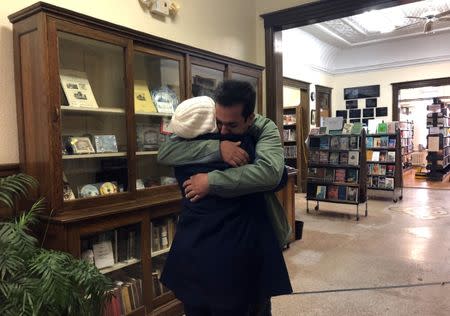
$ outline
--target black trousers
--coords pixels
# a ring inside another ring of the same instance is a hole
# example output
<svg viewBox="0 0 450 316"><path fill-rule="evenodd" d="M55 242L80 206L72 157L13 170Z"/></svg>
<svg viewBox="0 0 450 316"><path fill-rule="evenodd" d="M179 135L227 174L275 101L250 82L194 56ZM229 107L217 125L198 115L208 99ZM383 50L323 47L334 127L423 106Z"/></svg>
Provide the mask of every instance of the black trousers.
<svg viewBox="0 0 450 316"><path fill-rule="evenodd" d="M186 316L249 316L271 316L271 303L269 299L259 304L256 304L240 306L232 309L218 309L207 307L199 306L201 307L184 304L184 308Z"/></svg>

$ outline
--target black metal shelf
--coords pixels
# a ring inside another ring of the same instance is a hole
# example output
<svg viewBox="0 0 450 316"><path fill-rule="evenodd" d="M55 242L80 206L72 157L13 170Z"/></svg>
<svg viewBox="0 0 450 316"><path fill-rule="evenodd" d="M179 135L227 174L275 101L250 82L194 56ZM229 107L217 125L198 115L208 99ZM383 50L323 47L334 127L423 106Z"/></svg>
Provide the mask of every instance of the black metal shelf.
<svg viewBox="0 0 450 316"><path fill-rule="evenodd" d="M358 205L366 202L358 202L345 200L333 199L320 199L308 197L305 199L309 200L321 202L336 203L345 204L354 205Z"/></svg>
<svg viewBox="0 0 450 316"><path fill-rule="evenodd" d="M396 190L394 189L380 188L368 187L369 190L373 190L384 191L389 191L391 192Z"/></svg>
<svg viewBox="0 0 450 316"><path fill-rule="evenodd" d="M360 169L359 165L338 165L334 164L316 163L311 163L309 166L309 167L314 168L347 168Z"/></svg>
<svg viewBox="0 0 450 316"><path fill-rule="evenodd" d="M388 147L368 147L365 149L370 150L378 150L376 151L380 150L379 151L385 150L390 151L396 151L396 148Z"/></svg>
<svg viewBox="0 0 450 316"><path fill-rule="evenodd" d="M394 165L396 164L395 160L394 162L378 161L367 161L368 165L369 163L372 164L381 164L390 165Z"/></svg>
<svg viewBox="0 0 450 316"><path fill-rule="evenodd" d="M321 180L316 181L316 179L311 177L308 177L308 182L311 183L321 185L329 185L344 186L355 187L359 187L359 183L353 183L355 182L350 183L346 182L329 182Z"/></svg>
<svg viewBox="0 0 450 316"><path fill-rule="evenodd" d="M339 149L340 150L334 149L322 149L313 147L313 148L308 149L311 151L314 150L320 151L337 152L346 152L355 151L359 152L362 150L358 149L341 149L343 150Z"/></svg>
<svg viewBox="0 0 450 316"><path fill-rule="evenodd" d="M372 174L367 174L367 176L375 177L374 176L381 177L390 178L394 178L395 180L395 176L384 175Z"/></svg>
<svg viewBox="0 0 450 316"><path fill-rule="evenodd" d="M368 134L365 136L370 137L375 137L390 136L394 137L396 136L395 132L394 134L388 133L382 133L380 134Z"/></svg>

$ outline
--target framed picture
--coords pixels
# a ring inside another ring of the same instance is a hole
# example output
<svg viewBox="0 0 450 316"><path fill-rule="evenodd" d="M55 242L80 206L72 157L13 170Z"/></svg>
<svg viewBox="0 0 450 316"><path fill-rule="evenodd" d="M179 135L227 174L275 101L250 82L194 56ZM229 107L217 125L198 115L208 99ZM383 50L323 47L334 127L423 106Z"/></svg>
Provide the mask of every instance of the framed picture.
<svg viewBox="0 0 450 316"><path fill-rule="evenodd" d="M377 98L369 98L371 99L367 99L365 100L366 106L366 108L373 108L377 107Z"/></svg>
<svg viewBox="0 0 450 316"><path fill-rule="evenodd" d="M364 118L369 117L374 117L374 109L363 109L363 116Z"/></svg>
<svg viewBox="0 0 450 316"><path fill-rule="evenodd" d="M346 109L354 109L358 108L358 100L347 100L346 103Z"/></svg>
<svg viewBox="0 0 450 316"><path fill-rule="evenodd" d="M349 111L349 117L350 119L355 118L361 118L361 109L352 109L350 110Z"/></svg>
<svg viewBox="0 0 450 316"><path fill-rule="evenodd" d="M348 115L348 111L346 110L336 110L336 117L343 117L345 121L346 118L347 120Z"/></svg>
<svg viewBox="0 0 450 316"><path fill-rule="evenodd" d="M376 117L380 117L387 116L388 114L388 108L386 107L382 107L380 108L376 108Z"/></svg>
<svg viewBox="0 0 450 316"><path fill-rule="evenodd" d="M151 151L158 150L159 146L159 142L160 128L158 125L137 124L137 146L139 151Z"/></svg>
<svg viewBox="0 0 450 316"><path fill-rule="evenodd" d="M316 125L316 110L311 110L310 119L310 124L314 126Z"/></svg>
<svg viewBox="0 0 450 316"><path fill-rule="evenodd" d="M111 153L118 152L117 142L116 139L115 135L95 135L94 137L94 141L97 153Z"/></svg>
<svg viewBox="0 0 450 316"><path fill-rule="evenodd" d="M95 151L89 138L87 137L70 137L69 142L71 146L72 150L74 154L93 154L96 152Z"/></svg>

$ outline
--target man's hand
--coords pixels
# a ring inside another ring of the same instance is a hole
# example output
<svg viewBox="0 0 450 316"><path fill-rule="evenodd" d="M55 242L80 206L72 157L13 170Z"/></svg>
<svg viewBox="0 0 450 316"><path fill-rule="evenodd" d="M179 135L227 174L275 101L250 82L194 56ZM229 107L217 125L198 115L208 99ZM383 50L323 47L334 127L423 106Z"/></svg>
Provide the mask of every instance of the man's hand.
<svg viewBox="0 0 450 316"><path fill-rule="evenodd" d="M195 202L206 196L208 194L209 190L208 175L205 173L201 173L190 177L191 178L187 180L182 184L185 190L185 194L186 198L190 199L191 202Z"/></svg>
<svg viewBox="0 0 450 316"><path fill-rule="evenodd" d="M220 151L222 160L233 167L237 167L245 165L249 162L249 156L247 152L238 146L242 143L241 142L221 141L220 144Z"/></svg>

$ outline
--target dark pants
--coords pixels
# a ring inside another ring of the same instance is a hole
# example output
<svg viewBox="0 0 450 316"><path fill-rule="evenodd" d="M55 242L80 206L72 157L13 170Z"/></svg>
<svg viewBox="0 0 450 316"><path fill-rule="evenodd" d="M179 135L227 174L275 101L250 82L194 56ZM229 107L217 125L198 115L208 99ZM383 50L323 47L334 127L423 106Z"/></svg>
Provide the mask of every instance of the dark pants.
<svg viewBox="0 0 450 316"><path fill-rule="evenodd" d="M249 316L271 316L271 303L270 298L260 304L253 304L249 306L243 306L231 309L217 309L206 307L201 307L193 306L185 304L184 308L186 316Z"/></svg>

